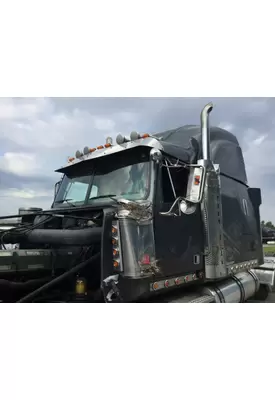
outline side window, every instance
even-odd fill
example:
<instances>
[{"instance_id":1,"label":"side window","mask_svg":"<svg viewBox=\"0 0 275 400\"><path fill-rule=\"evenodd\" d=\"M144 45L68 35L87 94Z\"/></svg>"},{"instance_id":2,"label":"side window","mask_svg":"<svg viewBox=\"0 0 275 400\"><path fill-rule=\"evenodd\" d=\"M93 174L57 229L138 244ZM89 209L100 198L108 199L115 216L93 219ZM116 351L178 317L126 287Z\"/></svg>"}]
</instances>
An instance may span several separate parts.
<instances>
[{"instance_id":1,"label":"side window","mask_svg":"<svg viewBox=\"0 0 275 400\"><path fill-rule=\"evenodd\" d=\"M90 198L97 197L98 195L98 187L95 185L93 185L90 193Z\"/></svg>"},{"instance_id":2,"label":"side window","mask_svg":"<svg viewBox=\"0 0 275 400\"><path fill-rule=\"evenodd\" d=\"M172 180L176 194L176 197L185 197L187 188L188 180L188 170L184 168L171 168L169 169ZM162 181L163 199L164 203L173 203L175 200L175 198L167 168L162 166Z\"/></svg>"}]
</instances>

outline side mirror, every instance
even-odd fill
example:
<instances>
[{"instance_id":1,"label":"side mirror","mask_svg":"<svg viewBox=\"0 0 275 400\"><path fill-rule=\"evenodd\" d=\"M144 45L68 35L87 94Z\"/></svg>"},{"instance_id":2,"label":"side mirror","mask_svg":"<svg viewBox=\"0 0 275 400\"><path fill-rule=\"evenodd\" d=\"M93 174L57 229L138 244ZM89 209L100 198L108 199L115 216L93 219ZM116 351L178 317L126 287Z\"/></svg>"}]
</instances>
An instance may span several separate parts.
<instances>
[{"instance_id":1,"label":"side mirror","mask_svg":"<svg viewBox=\"0 0 275 400\"><path fill-rule=\"evenodd\" d=\"M61 181L59 181L55 183L54 190L54 196L55 198L57 194L61 184Z\"/></svg>"},{"instance_id":2,"label":"side mirror","mask_svg":"<svg viewBox=\"0 0 275 400\"><path fill-rule=\"evenodd\" d=\"M206 171L204 166L202 165L190 165L190 171L187 188L186 196L186 200L189 202L196 204L201 202L203 195L204 190L205 182Z\"/></svg>"},{"instance_id":3,"label":"side mirror","mask_svg":"<svg viewBox=\"0 0 275 400\"><path fill-rule=\"evenodd\" d=\"M197 208L197 204L201 203L203 198L205 182L206 173L205 166L197 164L195 165L190 165L190 171L185 198L181 197L177 197L168 212L163 212L159 214L169 216L181 216L181 214L191 215L195 212Z\"/></svg>"}]
</instances>

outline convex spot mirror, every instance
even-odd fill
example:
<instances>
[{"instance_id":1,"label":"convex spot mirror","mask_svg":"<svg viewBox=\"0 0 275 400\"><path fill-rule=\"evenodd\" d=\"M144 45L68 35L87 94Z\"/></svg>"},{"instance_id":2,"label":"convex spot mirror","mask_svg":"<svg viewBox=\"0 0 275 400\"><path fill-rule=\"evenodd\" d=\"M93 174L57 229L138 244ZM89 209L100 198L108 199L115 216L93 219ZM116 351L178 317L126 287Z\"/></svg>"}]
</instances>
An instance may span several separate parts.
<instances>
[{"instance_id":1,"label":"convex spot mirror","mask_svg":"<svg viewBox=\"0 0 275 400\"><path fill-rule=\"evenodd\" d=\"M165 212L161 212L160 214L164 216L180 217L183 214L189 215L193 214L196 210L197 206L197 204L191 203L179 197L180 198L177 198L171 207L169 211Z\"/></svg>"},{"instance_id":2,"label":"convex spot mirror","mask_svg":"<svg viewBox=\"0 0 275 400\"><path fill-rule=\"evenodd\" d=\"M192 203L189 203L184 200L181 200L179 204L179 208L181 212L187 215L189 215L193 214L196 210L196 204Z\"/></svg>"}]
</instances>

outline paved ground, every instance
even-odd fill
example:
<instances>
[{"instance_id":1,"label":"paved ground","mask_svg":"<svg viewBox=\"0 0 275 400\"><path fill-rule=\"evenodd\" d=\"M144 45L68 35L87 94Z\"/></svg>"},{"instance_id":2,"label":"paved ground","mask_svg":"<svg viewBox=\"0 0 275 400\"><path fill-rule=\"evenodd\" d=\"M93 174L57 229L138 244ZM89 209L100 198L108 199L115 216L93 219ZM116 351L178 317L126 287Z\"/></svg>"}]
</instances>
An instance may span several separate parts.
<instances>
[{"instance_id":1,"label":"paved ground","mask_svg":"<svg viewBox=\"0 0 275 400\"><path fill-rule=\"evenodd\" d=\"M271 293L266 301L262 302L256 301L248 301L248 303L275 303L275 293Z\"/></svg>"},{"instance_id":2,"label":"paved ground","mask_svg":"<svg viewBox=\"0 0 275 400\"><path fill-rule=\"evenodd\" d=\"M263 301L249 300L248 299L247 303L275 303L275 292L271 292L273 293L270 293L267 299L268 300Z\"/></svg>"},{"instance_id":3,"label":"paved ground","mask_svg":"<svg viewBox=\"0 0 275 400\"><path fill-rule=\"evenodd\" d=\"M269 298L264 302L267 303L275 303L275 293L273 293L269 295Z\"/></svg>"}]
</instances>

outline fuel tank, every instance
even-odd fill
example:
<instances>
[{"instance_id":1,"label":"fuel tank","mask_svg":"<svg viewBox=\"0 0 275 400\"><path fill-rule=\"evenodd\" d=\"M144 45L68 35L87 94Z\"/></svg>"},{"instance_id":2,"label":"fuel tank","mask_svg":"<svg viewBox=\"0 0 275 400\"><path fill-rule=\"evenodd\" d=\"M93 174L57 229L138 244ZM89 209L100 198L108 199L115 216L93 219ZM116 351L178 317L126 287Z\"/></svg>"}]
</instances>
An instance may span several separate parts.
<instances>
[{"instance_id":1,"label":"fuel tank","mask_svg":"<svg viewBox=\"0 0 275 400\"><path fill-rule=\"evenodd\" d=\"M208 296L213 298L212 302L219 303L239 303L244 302L250 298L251 298L258 292L260 285L259 279L256 274L252 271L244 271L246 272L241 272L219 283L212 285L206 286L202 291L202 296ZM201 303L200 297L191 301L193 303Z\"/></svg>"}]
</instances>

